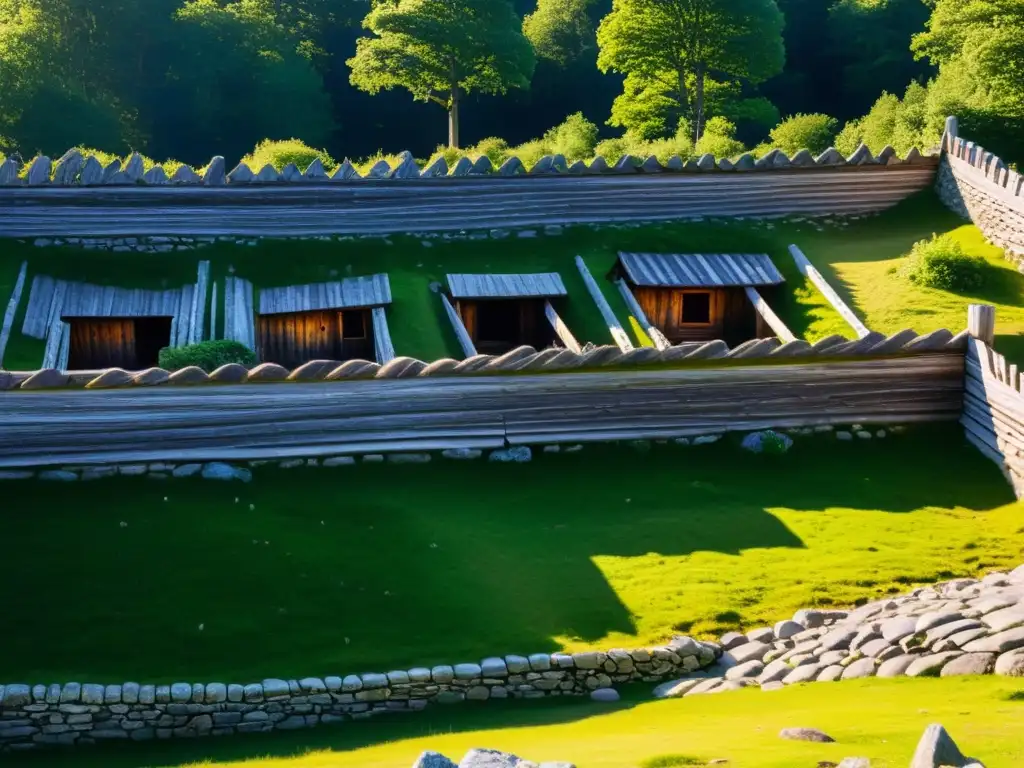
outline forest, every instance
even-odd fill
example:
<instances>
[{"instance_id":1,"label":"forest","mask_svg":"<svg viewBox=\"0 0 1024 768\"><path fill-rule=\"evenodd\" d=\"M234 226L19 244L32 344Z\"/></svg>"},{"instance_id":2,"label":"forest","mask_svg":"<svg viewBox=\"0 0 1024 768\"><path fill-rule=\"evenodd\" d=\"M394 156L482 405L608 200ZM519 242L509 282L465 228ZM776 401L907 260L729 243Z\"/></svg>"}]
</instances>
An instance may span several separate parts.
<instances>
[{"instance_id":1,"label":"forest","mask_svg":"<svg viewBox=\"0 0 1024 768\"><path fill-rule=\"evenodd\" d=\"M74 145L121 155L133 150L198 166L217 153L234 163L264 140L295 140L290 146L315 147L326 158L362 158L409 149L418 157L468 148L499 157L514 149L528 159L557 150L571 160L597 153L682 154L707 151L723 156L771 147L851 150L863 141L876 152L887 143L899 150L936 145L946 114L957 114L964 134L1012 161L1024 158L1024 0L225 0L0 0L0 154L60 154Z\"/></svg>"}]
</instances>

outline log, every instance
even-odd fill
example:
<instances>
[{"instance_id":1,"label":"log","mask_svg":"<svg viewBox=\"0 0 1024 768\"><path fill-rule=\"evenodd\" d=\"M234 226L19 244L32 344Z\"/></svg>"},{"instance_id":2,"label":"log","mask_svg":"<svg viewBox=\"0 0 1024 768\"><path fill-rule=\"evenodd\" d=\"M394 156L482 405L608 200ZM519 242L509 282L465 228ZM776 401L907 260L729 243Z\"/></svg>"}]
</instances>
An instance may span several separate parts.
<instances>
[{"instance_id":1,"label":"log","mask_svg":"<svg viewBox=\"0 0 1024 768\"><path fill-rule=\"evenodd\" d=\"M553 328L556 334L563 344L565 348L577 354L581 353L582 348L568 327L557 313L549 301L546 300L544 307L545 316Z\"/></svg>"},{"instance_id":2,"label":"log","mask_svg":"<svg viewBox=\"0 0 1024 768\"><path fill-rule=\"evenodd\" d=\"M395 350L392 341L384 307L375 307L372 311L372 316L376 362L383 365L395 358Z\"/></svg>"},{"instance_id":3,"label":"log","mask_svg":"<svg viewBox=\"0 0 1024 768\"><path fill-rule=\"evenodd\" d=\"M758 313L781 341L784 342L796 341L796 337L774 312L754 287L748 286L744 288L746 295Z\"/></svg>"},{"instance_id":4,"label":"log","mask_svg":"<svg viewBox=\"0 0 1024 768\"><path fill-rule=\"evenodd\" d=\"M477 352L474 344L458 313L455 309L446 295L441 293L441 299L447 315L451 323L453 330L461 348L465 359L475 356Z\"/></svg>"},{"instance_id":5,"label":"log","mask_svg":"<svg viewBox=\"0 0 1024 768\"><path fill-rule=\"evenodd\" d=\"M595 303L604 320L615 343L621 351L626 352L634 348L599 287L582 258L578 254L575 258L576 264L587 289Z\"/></svg>"},{"instance_id":6,"label":"log","mask_svg":"<svg viewBox=\"0 0 1024 768\"><path fill-rule=\"evenodd\" d=\"M671 345L660 329L652 325L630 289L623 279L619 278L614 282L626 304L628 309L650 338L658 350L668 349Z\"/></svg>"},{"instance_id":7,"label":"log","mask_svg":"<svg viewBox=\"0 0 1024 768\"><path fill-rule=\"evenodd\" d=\"M850 309L796 245L790 245L789 250L799 271L812 282L856 333L859 338L863 338L870 333L869 329L858 319L854 312Z\"/></svg>"},{"instance_id":8,"label":"log","mask_svg":"<svg viewBox=\"0 0 1024 768\"><path fill-rule=\"evenodd\" d=\"M10 337L14 321L23 291L27 272L27 260L21 264L17 278L0 327L0 370L2 368L4 353Z\"/></svg>"}]
</instances>

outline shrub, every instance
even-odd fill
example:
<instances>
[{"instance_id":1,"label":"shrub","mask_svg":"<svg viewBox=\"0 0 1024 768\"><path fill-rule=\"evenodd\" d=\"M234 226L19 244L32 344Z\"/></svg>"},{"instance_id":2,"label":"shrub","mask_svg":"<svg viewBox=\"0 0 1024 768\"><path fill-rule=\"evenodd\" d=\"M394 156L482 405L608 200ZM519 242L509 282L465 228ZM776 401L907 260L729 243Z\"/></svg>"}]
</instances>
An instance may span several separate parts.
<instances>
[{"instance_id":1,"label":"shrub","mask_svg":"<svg viewBox=\"0 0 1024 768\"><path fill-rule=\"evenodd\" d=\"M499 168L511 154L507 142L503 139L495 137L488 137L480 141L466 153L471 159L475 160L482 156L487 156L494 168Z\"/></svg>"},{"instance_id":2,"label":"shrub","mask_svg":"<svg viewBox=\"0 0 1024 768\"><path fill-rule=\"evenodd\" d=\"M514 148L510 154L517 156L523 164L528 171L545 155L552 154L543 140L533 140L525 143Z\"/></svg>"},{"instance_id":3,"label":"shrub","mask_svg":"<svg viewBox=\"0 0 1024 768\"><path fill-rule=\"evenodd\" d=\"M960 243L948 234L933 235L931 239L919 241L913 245L907 264L906 275L912 282L924 286L954 292L966 292L980 288L984 282L984 272L987 266L983 258L965 253Z\"/></svg>"},{"instance_id":4,"label":"shrub","mask_svg":"<svg viewBox=\"0 0 1024 768\"><path fill-rule=\"evenodd\" d=\"M171 372L190 366L196 366L209 373L221 366L230 363L236 363L248 366L256 365L255 353L239 342L231 340L212 340L175 348L170 347L162 349L159 354L159 366Z\"/></svg>"},{"instance_id":5,"label":"shrub","mask_svg":"<svg viewBox=\"0 0 1024 768\"><path fill-rule=\"evenodd\" d=\"M438 145L434 152L427 161L427 168L439 158L444 158L449 169L462 157L467 156L468 153L461 149L449 147L446 145Z\"/></svg>"},{"instance_id":6,"label":"shrub","mask_svg":"<svg viewBox=\"0 0 1024 768\"><path fill-rule=\"evenodd\" d=\"M834 144L837 150L846 156L851 155L858 147L862 143L863 135L860 120L851 120L845 124L843 128L836 137Z\"/></svg>"},{"instance_id":7,"label":"shrub","mask_svg":"<svg viewBox=\"0 0 1024 768\"><path fill-rule=\"evenodd\" d=\"M770 131L771 143L791 156L803 148L816 155L821 153L831 145L837 129L837 120L825 114L798 114L785 119Z\"/></svg>"},{"instance_id":8,"label":"shrub","mask_svg":"<svg viewBox=\"0 0 1024 768\"><path fill-rule=\"evenodd\" d=\"M542 140L548 147L551 154L563 154L569 163L588 158L593 155L598 137L598 129L597 125L587 120L580 111L569 116L559 125L547 131Z\"/></svg>"},{"instance_id":9,"label":"shrub","mask_svg":"<svg viewBox=\"0 0 1024 768\"><path fill-rule=\"evenodd\" d=\"M327 171L333 171L339 164L324 150L319 150L307 145L300 139L278 140L280 141L265 139L258 144L251 153L242 158L242 162L246 163L256 174L269 162L276 170L280 171L290 163L294 163L303 172L315 159L319 158Z\"/></svg>"},{"instance_id":10,"label":"shrub","mask_svg":"<svg viewBox=\"0 0 1024 768\"><path fill-rule=\"evenodd\" d=\"M629 142L626 137L619 137L601 141L597 143L594 150L595 156L603 157L609 164L613 164L619 160L622 156L630 152Z\"/></svg>"},{"instance_id":11,"label":"shrub","mask_svg":"<svg viewBox=\"0 0 1024 768\"><path fill-rule=\"evenodd\" d=\"M736 127L734 123L721 116L715 116L706 121L704 131L694 148L695 154L700 155L710 153L717 158L730 157L741 154L745 151L744 145L734 138Z\"/></svg>"}]
</instances>

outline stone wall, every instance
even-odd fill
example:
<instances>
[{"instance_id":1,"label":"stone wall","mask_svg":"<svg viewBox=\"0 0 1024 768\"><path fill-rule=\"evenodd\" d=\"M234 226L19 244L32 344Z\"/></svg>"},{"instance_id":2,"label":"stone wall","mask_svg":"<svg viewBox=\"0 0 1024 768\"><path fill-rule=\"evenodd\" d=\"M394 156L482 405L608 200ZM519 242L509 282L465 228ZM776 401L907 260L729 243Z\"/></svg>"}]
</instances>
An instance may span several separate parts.
<instances>
[{"instance_id":1,"label":"stone wall","mask_svg":"<svg viewBox=\"0 0 1024 768\"><path fill-rule=\"evenodd\" d=\"M639 650L495 657L479 662L348 676L309 677L298 680L268 679L252 684L186 683L155 685L130 682L106 685L77 683L38 685L16 684L0 685L0 750L27 750L46 745L89 744L105 740L149 740L297 729L369 718L379 714L422 710L430 705L514 698L527 699L557 696L590 696L595 699L614 698L613 686L636 681L657 682L711 666L722 653L718 645L679 636L666 646Z\"/></svg>"},{"instance_id":2,"label":"stone wall","mask_svg":"<svg viewBox=\"0 0 1024 768\"><path fill-rule=\"evenodd\" d=\"M1016 171L1011 169L998 157L979 146L955 135L956 123L952 121L942 144L944 150L936 177L936 189L940 198L947 207L975 224L990 242L1004 249L1008 257L1021 266L1024 262L1024 178Z\"/></svg>"}]
</instances>

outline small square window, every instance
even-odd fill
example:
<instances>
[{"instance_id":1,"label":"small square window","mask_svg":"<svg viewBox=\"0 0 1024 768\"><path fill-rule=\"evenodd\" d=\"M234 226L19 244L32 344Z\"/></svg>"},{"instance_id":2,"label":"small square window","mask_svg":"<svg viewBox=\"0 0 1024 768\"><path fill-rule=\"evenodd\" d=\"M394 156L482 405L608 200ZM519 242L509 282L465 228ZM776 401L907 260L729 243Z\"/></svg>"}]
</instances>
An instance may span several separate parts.
<instances>
[{"instance_id":1,"label":"small square window","mask_svg":"<svg viewBox=\"0 0 1024 768\"><path fill-rule=\"evenodd\" d=\"M711 294L707 292L688 292L683 294L682 299L681 324L711 324Z\"/></svg>"},{"instance_id":2,"label":"small square window","mask_svg":"<svg viewBox=\"0 0 1024 768\"><path fill-rule=\"evenodd\" d=\"M363 311L357 311L355 312L344 312L342 318L342 337L345 339L361 339L366 337L365 318Z\"/></svg>"}]
</instances>

